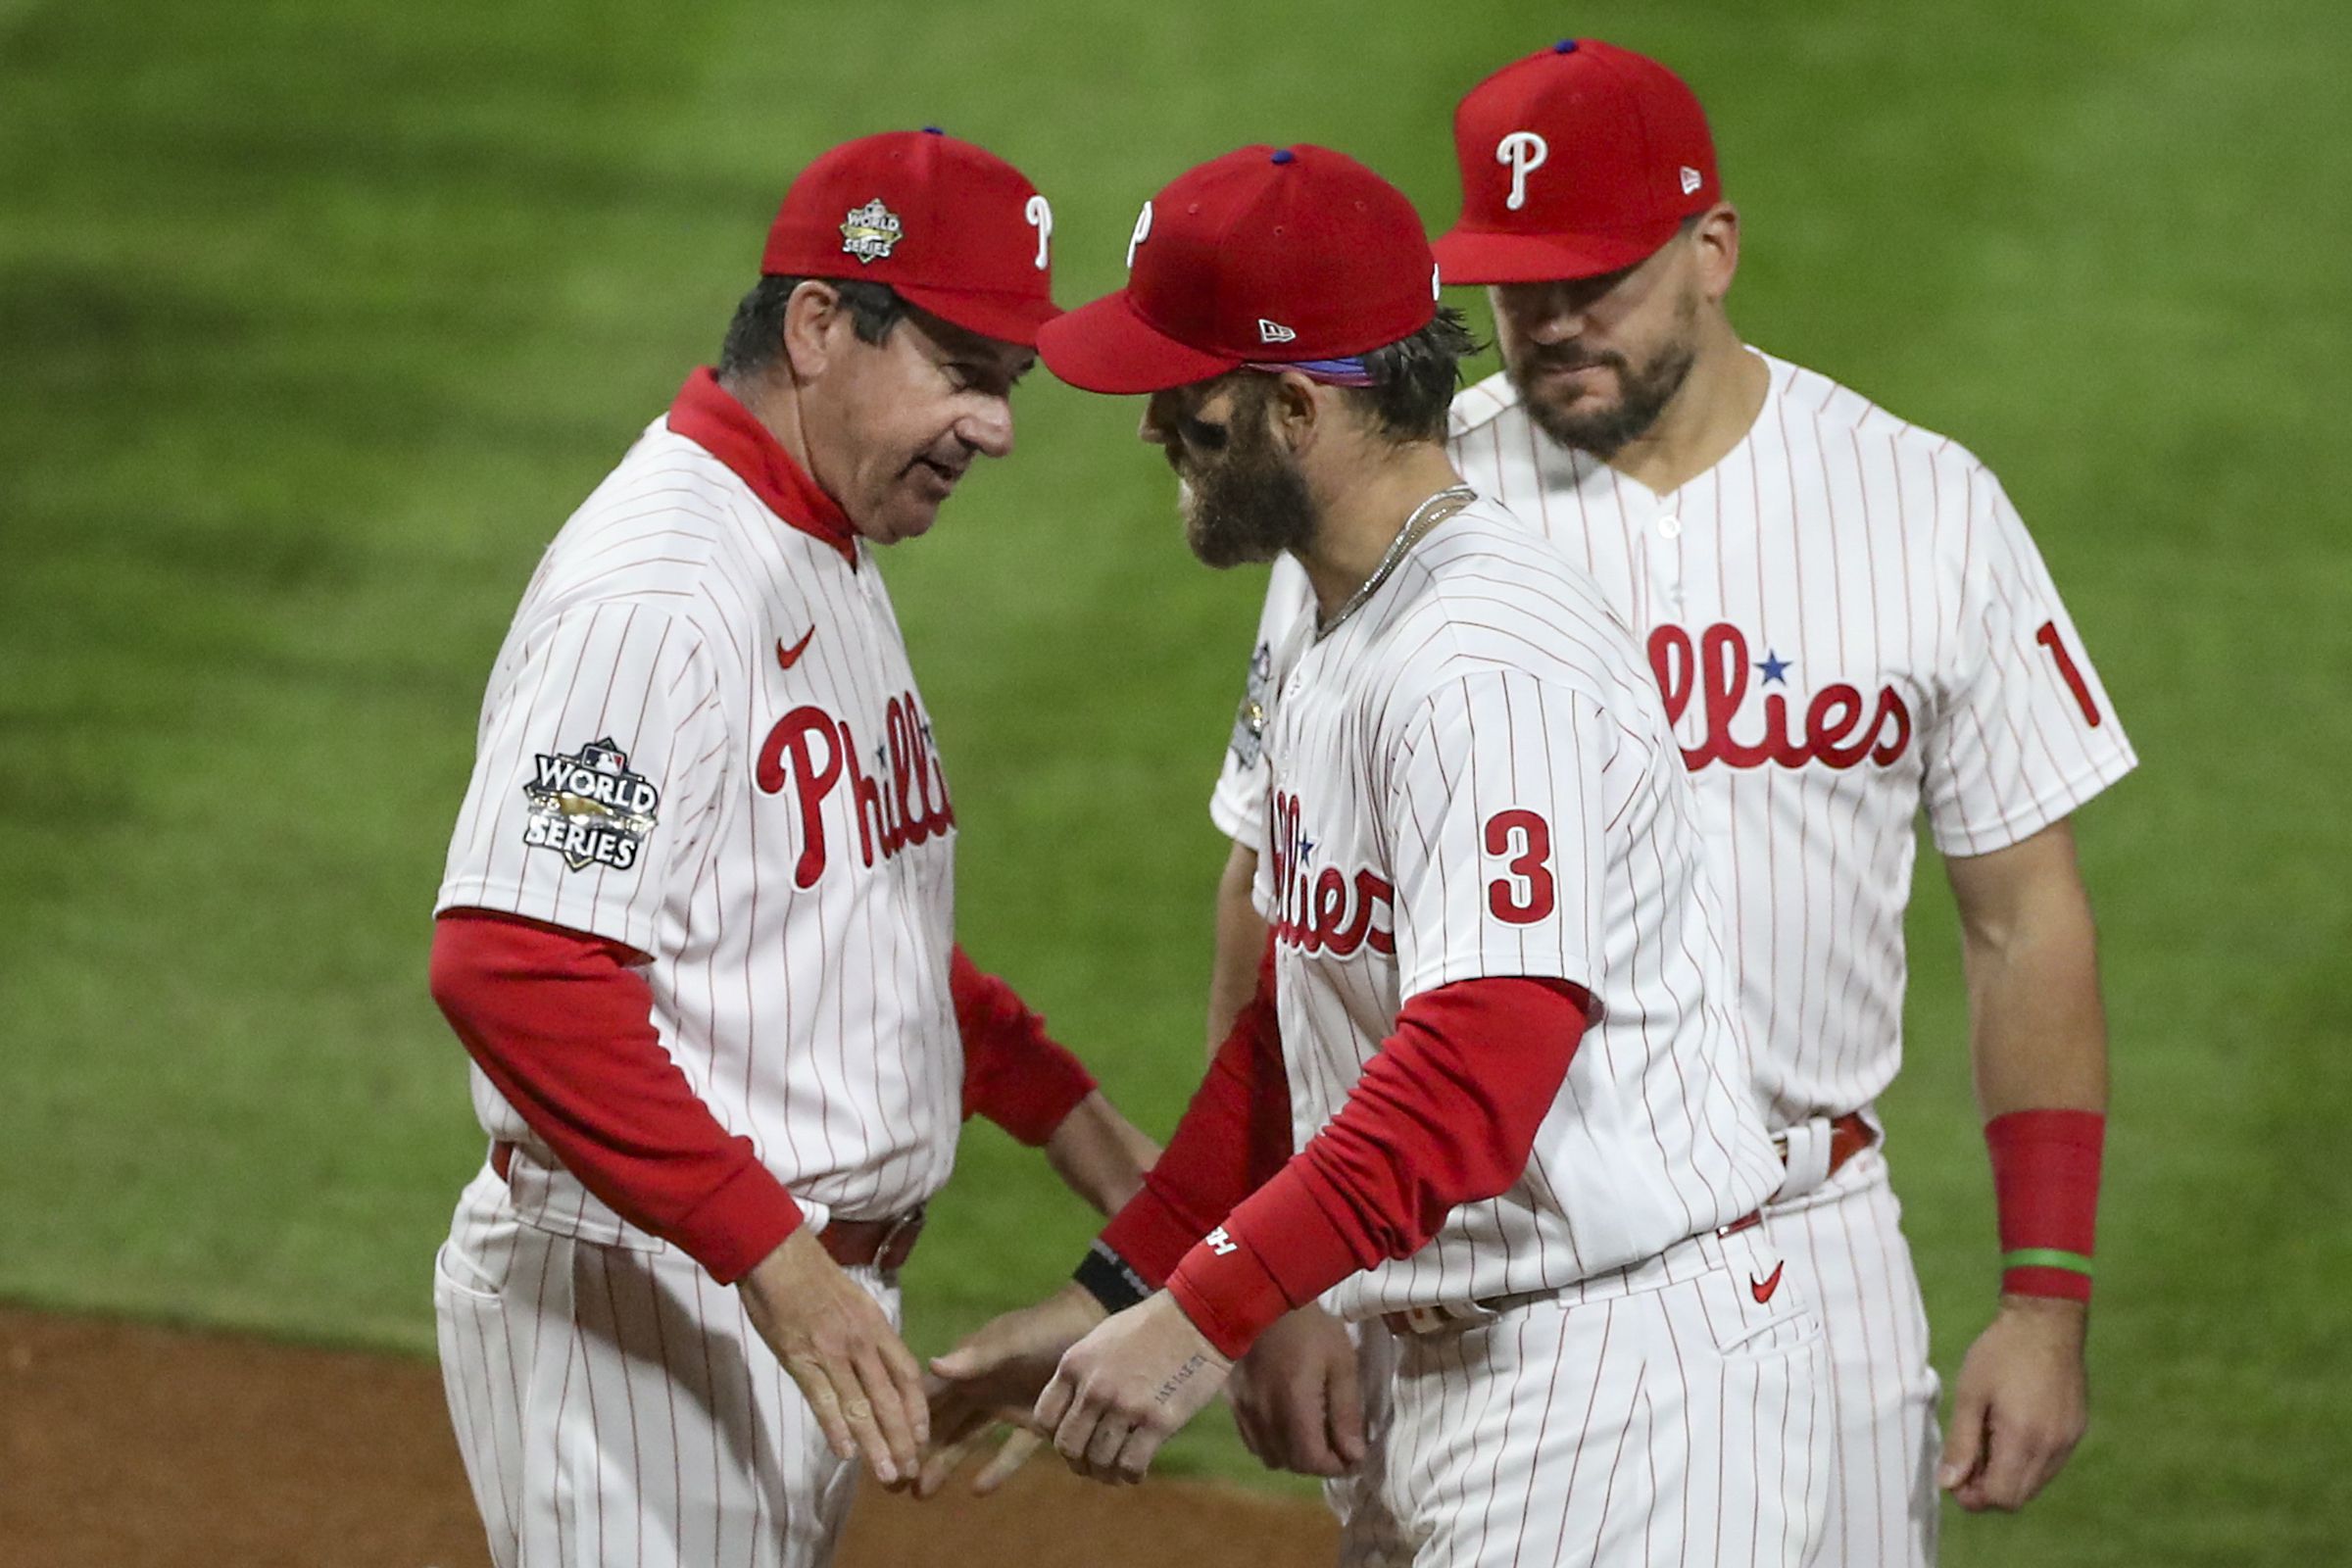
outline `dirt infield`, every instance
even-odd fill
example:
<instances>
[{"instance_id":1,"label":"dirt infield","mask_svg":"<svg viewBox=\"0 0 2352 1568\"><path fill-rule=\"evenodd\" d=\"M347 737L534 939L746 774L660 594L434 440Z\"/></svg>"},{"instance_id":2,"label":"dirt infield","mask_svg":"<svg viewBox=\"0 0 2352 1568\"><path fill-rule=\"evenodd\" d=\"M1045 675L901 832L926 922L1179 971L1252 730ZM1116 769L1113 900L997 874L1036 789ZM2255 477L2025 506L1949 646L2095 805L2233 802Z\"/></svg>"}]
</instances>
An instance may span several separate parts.
<instances>
[{"instance_id":1,"label":"dirt infield","mask_svg":"<svg viewBox=\"0 0 2352 1568\"><path fill-rule=\"evenodd\" d=\"M0 1564L30 1568L486 1568L486 1553L451 1435L435 1368L414 1361L0 1308ZM1038 1462L998 1499L942 1498L921 1506L869 1491L854 1518L841 1568L1152 1568L1248 1560L1253 1568L1300 1568L1332 1562L1334 1531L1319 1506L1172 1482L1116 1491L1077 1481L1055 1464Z\"/></svg>"}]
</instances>

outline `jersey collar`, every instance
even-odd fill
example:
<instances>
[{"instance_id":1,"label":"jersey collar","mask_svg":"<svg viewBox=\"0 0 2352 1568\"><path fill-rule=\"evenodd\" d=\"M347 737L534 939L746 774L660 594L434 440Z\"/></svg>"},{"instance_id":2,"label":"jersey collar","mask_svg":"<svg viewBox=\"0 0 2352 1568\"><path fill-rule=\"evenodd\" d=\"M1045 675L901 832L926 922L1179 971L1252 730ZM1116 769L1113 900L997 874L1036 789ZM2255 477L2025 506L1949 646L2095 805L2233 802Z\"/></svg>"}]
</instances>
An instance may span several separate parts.
<instances>
[{"instance_id":1,"label":"jersey collar","mask_svg":"<svg viewBox=\"0 0 2352 1568\"><path fill-rule=\"evenodd\" d=\"M786 523L829 545L855 569L858 562L855 531L845 512L740 402L720 386L710 367L693 370L667 413L667 428L707 450L749 486L756 496Z\"/></svg>"}]
</instances>

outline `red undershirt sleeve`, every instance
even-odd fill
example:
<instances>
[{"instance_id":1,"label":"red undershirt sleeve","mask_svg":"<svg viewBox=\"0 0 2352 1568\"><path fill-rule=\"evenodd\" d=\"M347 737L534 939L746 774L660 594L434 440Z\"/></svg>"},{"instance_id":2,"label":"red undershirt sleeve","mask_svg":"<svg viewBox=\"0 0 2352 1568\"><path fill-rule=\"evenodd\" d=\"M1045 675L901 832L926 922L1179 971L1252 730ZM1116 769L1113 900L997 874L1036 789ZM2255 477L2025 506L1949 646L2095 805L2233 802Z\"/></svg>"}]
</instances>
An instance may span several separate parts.
<instances>
[{"instance_id":1,"label":"red undershirt sleeve","mask_svg":"<svg viewBox=\"0 0 2352 1568\"><path fill-rule=\"evenodd\" d=\"M1074 1107L1097 1088L1097 1080L1073 1054L1047 1035L1044 1017L1030 1009L1005 981L978 970L958 944L951 956L951 991L964 1053L963 1116L983 1115L1030 1148L1043 1146Z\"/></svg>"},{"instance_id":2,"label":"red undershirt sleeve","mask_svg":"<svg viewBox=\"0 0 2352 1568\"><path fill-rule=\"evenodd\" d=\"M726 1133L664 1049L651 1021L652 996L629 949L605 939L485 910L457 908L437 920L431 957L431 993L470 1055L506 1100L587 1189L629 1222L681 1248L725 1285L740 1278L801 1225L804 1214L782 1184L760 1161L749 1139Z\"/></svg>"},{"instance_id":3,"label":"red undershirt sleeve","mask_svg":"<svg viewBox=\"0 0 2352 1568\"><path fill-rule=\"evenodd\" d=\"M1253 998L1240 1012L1163 1153L1145 1177L1141 1191L1104 1228L1100 1240L1149 1285L1159 1286L1191 1249L1254 1189L1284 1165L1293 1151L1290 1102L1274 996L1272 945L1269 941Z\"/></svg>"},{"instance_id":4,"label":"red undershirt sleeve","mask_svg":"<svg viewBox=\"0 0 2352 1568\"><path fill-rule=\"evenodd\" d=\"M1237 1357L1276 1319L1353 1273L1420 1250L1457 1205L1497 1196L1521 1178L1538 1130L1555 1101L1589 1017L1589 997L1575 985L1552 980L1487 978L1460 982L1412 998L1340 1111L1300 1152L1184 1255L1166 1284L1195 1325L1228 1357Z\"/></svg>"}]
</instances>

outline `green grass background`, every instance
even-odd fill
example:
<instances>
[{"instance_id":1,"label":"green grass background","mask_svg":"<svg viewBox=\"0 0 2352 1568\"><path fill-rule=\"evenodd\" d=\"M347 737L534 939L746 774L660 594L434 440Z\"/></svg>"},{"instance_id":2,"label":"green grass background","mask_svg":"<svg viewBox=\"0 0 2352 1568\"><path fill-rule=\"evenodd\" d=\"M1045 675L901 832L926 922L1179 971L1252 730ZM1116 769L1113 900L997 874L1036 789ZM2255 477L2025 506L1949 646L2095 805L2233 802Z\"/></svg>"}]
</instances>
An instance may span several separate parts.
<instances>
[{"instance_id":1,"label":"green grass background","mask_svg":"<svg viewBox=\"0 0 2352 1568\"><path fill-rule=\"evenodd\" d=\"M2037 533L2146 765L2080 822L2103 937L2117 1070L2088 1442L2056 1491L2019 1520L1952 1520L1950 1564L2319 1563L2343 1550L2352 1243L2344 1048L2352 552L2345 535L2352 128L2338 110L2348 24L2328 0L1955 6L1944 0L1585 6L1348 4L699 6L0 1L0 1296L429 1351L428 1257L478 1150L456 1048L423 992L429 910L489 662L543 541L716 340L790 172L836 138L934 122L1011 156L1054 197L1062 299L1113 288L1135 206L1178 169L1249 139L1330 141L1381 167L1442 225L1456 196L1446 128L1452 100L1484 72L1562 31L1610 36L1672 60L1708 100L1747 240L1734 315L1750 337L1968 442L2001 472ZM966 943L1024 987L1145 1124L1164 1133L1197 1070L1210 896L1222 850L1201 809L1254 614L1258 578L1193 567L1127 403L1083 398L1039 378L1019 396L1020 451L971 478L936 534L887 563L957 790ZM1946 1377L1986 1314L1994 1282L1987 1178L1969 1095L1950 902L1930 859L1915 915L1910 1067L1886 1108ZM1052 1283L1090 1230L1032 1155L977 1130L910 1276L916 1343L929 1348ZM1251 1471L1215 1420L1177 1451L1195 1469Z\"/></svg>"}]
</instances>

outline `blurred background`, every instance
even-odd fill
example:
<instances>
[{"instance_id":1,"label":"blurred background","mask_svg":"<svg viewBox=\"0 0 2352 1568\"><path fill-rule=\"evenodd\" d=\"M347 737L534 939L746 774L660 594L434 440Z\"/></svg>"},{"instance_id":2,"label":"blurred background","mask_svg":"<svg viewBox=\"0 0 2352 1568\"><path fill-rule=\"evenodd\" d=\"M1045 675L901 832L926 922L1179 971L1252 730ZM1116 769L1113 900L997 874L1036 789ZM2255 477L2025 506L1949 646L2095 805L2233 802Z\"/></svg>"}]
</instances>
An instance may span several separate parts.
<instances>
[{"instance_id":1,"label":"blurred background","mask_svg":"<svg viewBox=\"0 0 2352 1568\"><path fill-rule=\"evenodd\" d=\"M1596 5L1254 3L801 6L0 0L0 1299L431 1354L428 1266L456 1192L481 1158L456 1046L423 989L430 910L491 660L539 550L722 333L784 184L808 156L846 136L934 122L1012 159L1053 198L1058 295L1069 305L1115 286L1137 205L1182 167L1249 141L1323 141L1380 168L1442 228L1454 209L1450 106L1485 73L1560 35L1606 36L1674 65L1706 101L1745 240L1732 314L1748 338L1966 443L2000 473L2040 543L2144 763L2077 824L2102 933L2116 1079L2093 1334L2094 1426L2071 1470L2022 1518L1948 1520L1948 1564L2318 1563L2345 1552L2352 1262L2346 1161L2352 646L2351 273L2345 13L2324 0ZM1164 1136L1198 1075L1218 839L1203 808L1240 685L1263 575L1206 573L1184 551L1164 468L1132 439L1135 404L1073 394L1040 373L1018 395L1019 450L967 479L934 534L885 563L956 790L965 945L1024 989L1143 1125ZM1885 1112L1947 1383L1997 1287L1988 1177L1969 1087L1951 900L1925 856L1914 918L1908 1066ZM913 1343L928 1350L1056 1282L1093 1229L1033 1155L976 1128L909 1275ZM1178 1466L1265 1485L1219 1415L1184 1441Z\"/></svg>"}]
</instances>

